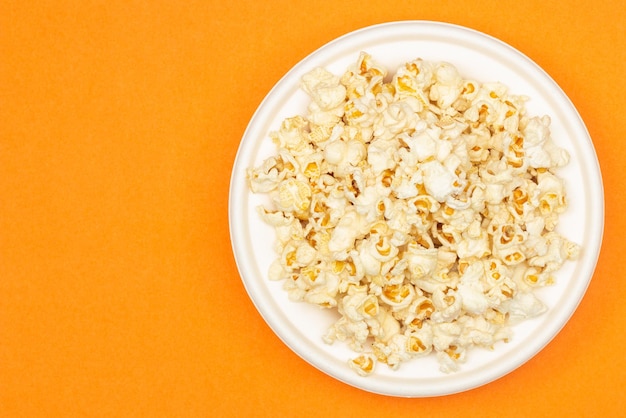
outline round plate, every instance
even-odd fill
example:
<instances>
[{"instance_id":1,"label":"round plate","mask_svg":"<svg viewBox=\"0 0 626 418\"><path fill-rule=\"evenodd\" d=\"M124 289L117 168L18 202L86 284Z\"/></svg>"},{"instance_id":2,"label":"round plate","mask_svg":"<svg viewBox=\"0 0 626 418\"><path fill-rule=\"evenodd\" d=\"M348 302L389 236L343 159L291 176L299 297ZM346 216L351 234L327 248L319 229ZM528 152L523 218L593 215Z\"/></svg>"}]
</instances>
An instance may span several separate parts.
<instances>
[{"instance_id":1,"label":"round plate","mask_svg":"<svg viewBox=\"0 0 626 418\"><path fill-rule=\"evenodd\" d=\"M371 26L340 37L309 55L289 71L268 94L253 116L240 144L232 173L229 201L229 221L234 256L246 289L252 301L269 326L284 343L307 362L336 379L363 390L392 396L415 397L446 395L478 387L505 375L528 361L553 339L570 318L585 293L595 268L601 244L604 220L603 188L597 157L587 130L574 106L555 82L537 65L517 50L498 40L473 30L449 24L421 21L404 21ZM513 337L509 343L498 343L493 350L471 349L459 371L451 374L442 373L433 355L403 363L395 372L381 363L371 376L361 377L348 367L347 361L356 355L343 343L325 344L321 338L338 317L336 313L308 304L289 301L281 282L270 282L267 277L268 267L277 255L273 252L274 230L260 220L255 208L268 202L265 196L251 194L246 181L246 169L258 165L276 150L269 137L269 131L277 130L286 117L305 114L309 97L298 88L301 76L319 65L340 76L362 51L366 51L393 74L400 65L417 58L433 61L446 61L456 66L463 77L483 82L501 82L509 88L510 93L528 96L527 111L529 115L549 115L552 120L551 130L554 142L570 151L570 163L557 172L565 181L569 207L560 219L558 232L582 246L581 256L575 261L569 261L557 272L555 285L537 290L537 295L548 307L548 312L513 327Z\"/></svg>"}]
</instances>

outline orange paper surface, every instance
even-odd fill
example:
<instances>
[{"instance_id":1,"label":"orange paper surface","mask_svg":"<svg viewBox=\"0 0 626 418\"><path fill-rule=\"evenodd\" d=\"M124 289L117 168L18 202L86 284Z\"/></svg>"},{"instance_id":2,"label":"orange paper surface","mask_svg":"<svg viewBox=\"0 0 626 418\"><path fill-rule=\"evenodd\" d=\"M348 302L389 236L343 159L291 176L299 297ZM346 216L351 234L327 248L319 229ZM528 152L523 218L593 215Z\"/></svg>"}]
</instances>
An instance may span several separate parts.
<instances>
[{"instance_id":1,"label":"orange paper surface","mask_svg":"<svg viewBox=\"0 0 626 418\"><path fill-rule=\"evenodd\" d=\"M30 417L385 416L389 417L434 416L498 417L617 416L624 410L626 287L622 267L626 250L624 214L625 109L626 13L621 2L479 1L473 2L409 1L254 1L224 2L210 1L111 1L0 1L0 417ZM269 329L246 294L231 252L227 211L229 178L239 142L251 116L269 89L299 60L336 37L371 24L410 19L450 22L479 30L511 44L543 67L568 94L590 131L603 173L606 199L606 229L599 264L585 298L565 328L541 353L512 373L488 385L461 394L425 399L401 399L376 395L347 386L313 368L288 349Z\"/></svg>"}]
</instances>

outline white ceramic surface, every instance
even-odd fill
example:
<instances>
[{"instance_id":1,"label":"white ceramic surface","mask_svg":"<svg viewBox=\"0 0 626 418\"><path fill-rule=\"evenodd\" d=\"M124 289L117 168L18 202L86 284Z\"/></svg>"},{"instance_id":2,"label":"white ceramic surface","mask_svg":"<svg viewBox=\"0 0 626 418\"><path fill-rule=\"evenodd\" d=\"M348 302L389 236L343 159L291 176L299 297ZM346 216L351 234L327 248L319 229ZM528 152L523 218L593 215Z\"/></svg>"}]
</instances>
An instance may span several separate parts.
<instances>
[{"instance_id":1,"label":"white ceramic surface","mask_svg":"<svg viewBox=\"0 0 626 418\"><path fill-rule=\"evenodd\" d=\"M488 383L509 373L529 360L551 341L571 317L585 293L595 268L601 244L604 222L603 186L597 158L587 130L577 111L559 86L537 65L517 50L494 38L473 30L444 23L421 21L404 21L371 26L340 37L309 55L289 71L268 94L253 116L242 139L232 171L229 201L229 222L234 255L245 287L252 301L269 326L284 343L311 365L345 383L370 392L401 397L419 397L445 395L468 390ZM416 58L432 61L447 61L456 66L463 77L485 82L500 81L513 93L528 96L527 111L530 115L549 115L552 119L551 132L555 142L570 151L570 164L557 173L565 179L569 208L560 218L559 231L569 239L583 246L580 259L568 263L556 274L557 284L536 292L549 309L545 314L515 326L513 339L508 343L497 344L493 351L473 349L458 373L448 374L441 373L433 356L412 360L395 371L380 363L372 376L361 377L347 367L347 360L355 355L341 341L329 346L321 338L337 317L330 311L306 304L289 301L279 282L272 282L267 279L268 266L276 256L272 250L274 231L258 219L255 207L267 202L264 196L254 195L248 190L245 173L246 168L257 165L276 150L267 133L278 128L284 118L305 113L308 97L298 88L301 76L319 65L338 75L356 60L360 51L366 51L393 73L401 65ZM279 360L273 367L282 367Z\"/></svg>"}]
</instances>

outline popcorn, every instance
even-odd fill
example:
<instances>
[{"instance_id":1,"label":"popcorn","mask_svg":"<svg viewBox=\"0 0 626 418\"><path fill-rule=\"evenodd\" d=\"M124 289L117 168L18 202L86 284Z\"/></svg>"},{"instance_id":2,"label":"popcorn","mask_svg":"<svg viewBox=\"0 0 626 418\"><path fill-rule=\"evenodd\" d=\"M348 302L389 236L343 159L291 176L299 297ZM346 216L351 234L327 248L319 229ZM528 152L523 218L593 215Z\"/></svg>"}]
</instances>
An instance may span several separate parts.
<instances>
[{"instance_id":1,"label":"popcorn","mask_svg":"<svg viewBox=\"0 0 626 418\"><path fill-rule=\"evenodd\" d=\"M260 217L276 230L276 260L270 264L268 279L281 282L290 299L338 311L339 317L322 338L326 343L345 342L355 353L347 365L361 376L369 376L380 362L395 370L416 357L434 355L444 373L458 371L472 347L492 347L511 338L513 323L542 314L549 308L532 292L537 288L554 284L559 267L579 255L580 247L557 232L558 218L567 208L565 185L555 171L569 161L568 153L554 144L550 132L550 117L526 116L525 97L510 94L503 84L464 79L452 64L416 59L400 67L392 76L368 54L364 53L340 76L318 67L302 77L302 88L311 98L306 115L287 118L271 136L278 152L247 172L251 191L269 195L271 204L257 209Z\"/></svg>"},{"instance_id":2,"label":"popcorn","mask_svg":"<svg viewBox=\"0 0 626 418\"><path fill-rule=\"evenodd\" d=\"M284 212L291 212L295 214L304 216L310 205L311 193L311 186L306 182L301 180L290 178L280 182L278 186L278 192L275 197L274 201L278 209Z\"/></svg>"},{"instance_id":3,"label":"popcorn","mask_svg":"<svg viewBox=\"0 0 626 418\"><path fill-rule=\"evenodd\" d=\"M360 376L366 376L371 374L374 370L376 363L376 357L372 354L362 353L357 357L349 361L349 365L351 369L355 370Z\"/></svg>"},{"instance_id":4,"label":"popcorn","mask_svg":"<svg viewBox=\"0 0 626 418\"><path fill-rule=\"evenodd\" d=\"M413 97L409 97L389 104L382 113L380 113L374 122L374 137L382 139L391 139L402 132L414 129L419 121L419 117L417 113L422 107L422 103Z\"/></svg>"},{"instance_id":5,"label":"popcorn","mask_svg":"<svg viewBox=\"0 0 626 418\"><path fill-rule=\"evenodd\" d=\"M403 309L409 306L413 300L416 292L412 284L408 283L404 283L400 284L392 284L384 287L380 296L380 299L387 305L391 307L394 311Z\"/></svg>"},{"instance_id":6,"label":"popcorn","mask_svg":"<svg viewBox=\"0 0 626 418\"><path fill-rule=\"evenodd\" d=\"M356 211L352 210L342 216L338 223L333 230L331 236L328 246L329 251L336 253L344 253L349 249L353 247L355 241L361 233L363 218Z\"/></svg>"},{"instance_id":7,"label":"popcorn","mask_svg":"<svg viewBox=\"0 0 626 418\"><path fill-rule=\"evenodd\" d=\"M499 311L507 314L511 322L518 322L524 319L534 317L541 314L547 310L546 306L531 292L519 292L515 298L508 299L502 302L499 307Z\"/></svg>"},{"instance_id":8,"label":"popcorn","mask_svg":"<svg viewBox=\"0 0 626 418\"><path fill-rule=\"evenodd\" d=\"M484 271L482 263L475 262L465 269L458 285L458 292L462 305L463 310L469 314L478 315L484 314L487 309L492 307L493 302L488 297L485 293L484 285L481 281L481 278L484 277Z\"/></svg>"},{"instance_id":9,"label":"popcorn","mask_svg":"<svg viewBox=\"0 0 626 418\"><path fill-rule=\"evenodd\" d=\"M440 109L447 109L456 101L462 90L462 80L456 68L450 64L442 62L443 63L438 63L435 69L435 82L430 89L429 97L431 101L435 101Z\"/></svg>"},{"instance_id":10,"label":"popcorn","mask_svg":"<svg viewBox=\"0 0 626 418\"><path fill-rule=\"evenodd\" d=\"M541 118L535 117L530 119L523 130L524 142L524 149L528 157L529 165L534 168L538 168L559 167L565 165L569 160L569 156L566 151L557 147L553 142L550 136L549 126L551 121L547 115Z\"/></svg>"},{"instance_id":11,"label":"popcorn","mask_svg":"<svg viewBox=\"0 0 626 418\"><path fill-rule=\"evenodd\" d=\"M447 197L456 192L460 191L460 185L456 175L438 161L434 160L422 164L421 167L423 173L424 185L427 193L439 202L443 202L446 201Z\"/></svg>"},{"instance_id":12,"label":"popcorn","mask_svg":"<svg viewBox=\"0 0 626 418\"><path fill-rule=\"evenodd\" d=\"M334 125L340 120L344 113L344 105L346 93L345 87L341 85L338 78L326 70L321 68L316 69L304 75L302 79L302 87L304 91L308 93L312 100L309 106L309 110L308 119L317 125L325 126Z\"/></svg>"},{"instance_id":13,"label":"popcorn","mask_svg":"<svg viewBox=\"0 0 626 418\"><path fill-rule=\"evenodd\" d=\"M344 297L342 301L342 305L344 314L350 321L360 321L369 318L373 318L377 317L379 310L378 299L373 295L369 294L363 289L359 291Z\"/></svg>"}]
</instances>

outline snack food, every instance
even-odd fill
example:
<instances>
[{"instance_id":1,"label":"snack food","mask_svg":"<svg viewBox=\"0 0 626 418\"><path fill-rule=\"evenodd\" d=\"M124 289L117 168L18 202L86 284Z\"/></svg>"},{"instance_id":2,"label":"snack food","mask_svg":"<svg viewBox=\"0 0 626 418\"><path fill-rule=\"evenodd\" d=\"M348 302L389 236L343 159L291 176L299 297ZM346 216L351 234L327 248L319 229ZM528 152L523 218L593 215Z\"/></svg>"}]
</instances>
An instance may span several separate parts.
<instances>
[{"instance_id":1,"label":"snack food","mask_svg":"<svg viewBox=\"0 0 626 418\"><path fill-rule=\"evenodd\" d=\"M319 67L302 77L302 89L312 98L306 115L287 118L272 136L278 152L247 172L251 191L270 195L273 205L259 208L260 216L276 229L278 259L270 266L269 279L282 280L290 298L337 310L341 316L324 337L327 342L346 341L357 354L347 363L363 376L371 373L380 361L395 369L411 358L435 353L444 372L455 371L472 346L490 347L511 337L511 323L542 313L546 309L532 289L553 283L553 274L567 259L576 257L580 248L556 232L559 214L566 209L565 189L555 170L568 162L568 152L555 146L549 135L550 117L530 117L525 114L524 97L509 94L505 85L463 79L452 64L416 59L399 68L392 76L367 53L362 53L354 65L339 77Z\"/></svg>"}]
</instances>

